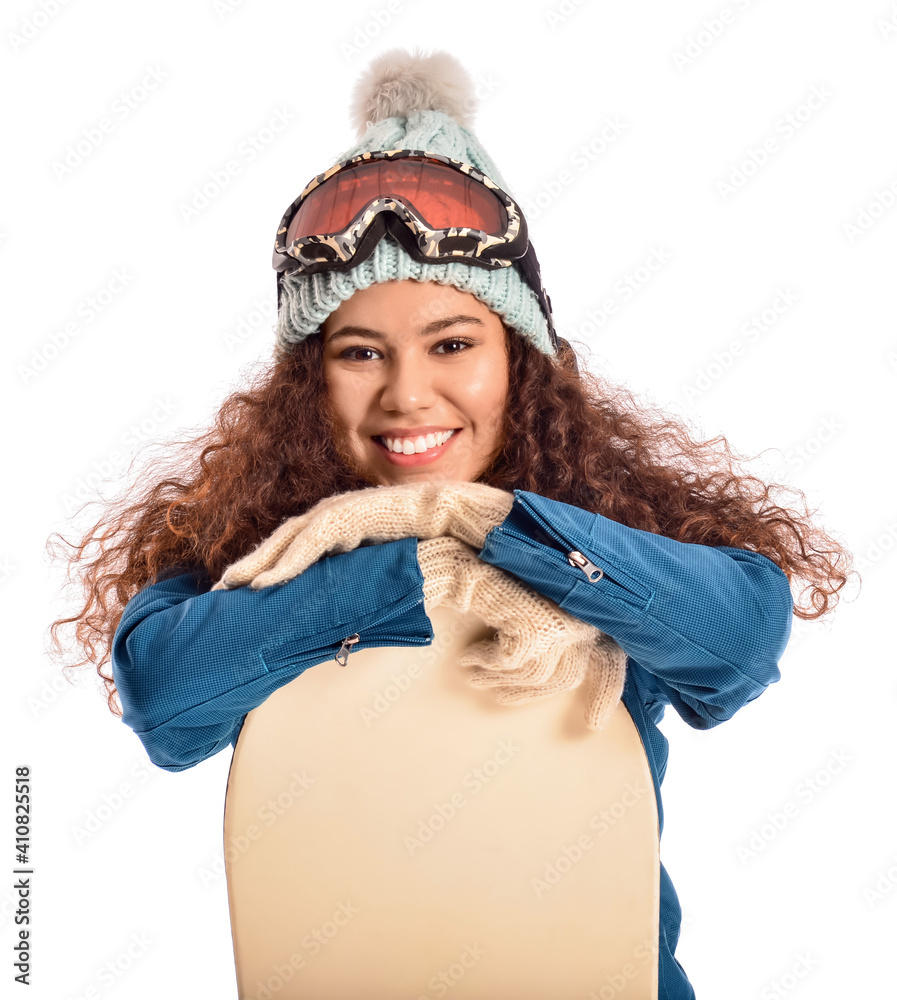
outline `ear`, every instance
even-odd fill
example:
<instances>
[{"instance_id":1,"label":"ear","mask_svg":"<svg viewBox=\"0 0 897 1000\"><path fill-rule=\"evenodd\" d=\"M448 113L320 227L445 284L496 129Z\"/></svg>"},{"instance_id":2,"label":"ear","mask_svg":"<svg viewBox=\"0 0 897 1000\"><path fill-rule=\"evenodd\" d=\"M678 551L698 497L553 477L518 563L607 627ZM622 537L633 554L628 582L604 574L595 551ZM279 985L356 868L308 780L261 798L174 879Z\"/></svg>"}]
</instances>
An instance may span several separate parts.
<instances>
[{"instance_id":1,"label":"ear","mask_svg":"<svg viewBox=\"0 0 897 1000\"><path fill-rule=\"evenodd\" d=\"M558 341L559 347L558 358L563 367L568 368L578 375L579 371L577 360L575 352L567 340L559 336Z\"/></svg>"}]
</instances>

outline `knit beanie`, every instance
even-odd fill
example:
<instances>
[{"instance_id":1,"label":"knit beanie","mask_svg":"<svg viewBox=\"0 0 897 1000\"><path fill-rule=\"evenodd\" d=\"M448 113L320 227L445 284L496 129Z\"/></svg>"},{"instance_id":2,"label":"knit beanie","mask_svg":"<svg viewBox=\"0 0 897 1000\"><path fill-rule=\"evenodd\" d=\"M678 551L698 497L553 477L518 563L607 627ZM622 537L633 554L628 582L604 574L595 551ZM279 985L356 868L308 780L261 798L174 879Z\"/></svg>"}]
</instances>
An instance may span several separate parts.
<instances>
[{"instance_id":1,"label":"knit beanie","mask_svg":"<svg viewBox=\"0 0 897 1000\"><path fill-rule=\"evenodd\" d=\"M334 164L366 152L396 149L414 149L443 154L474 166L520 203L470 129L476 105L474 81L455 57L438 49L429 56L395 47L376 56L355 84L351 105L351 118L357 134L357 143L337 157ZM343 272L327 271L306 275L286 271L282 276L276 331L277 343L286 348L319 331L325 319L355 292L378 282L408 279L451 285L478 298L510 327L544 353L554 356L547 320L537 296L515 265L491 270L457 261L442 263L422 263L412 258L392 235L386 233L366 260Z\"/></svg>"}]
</instances>

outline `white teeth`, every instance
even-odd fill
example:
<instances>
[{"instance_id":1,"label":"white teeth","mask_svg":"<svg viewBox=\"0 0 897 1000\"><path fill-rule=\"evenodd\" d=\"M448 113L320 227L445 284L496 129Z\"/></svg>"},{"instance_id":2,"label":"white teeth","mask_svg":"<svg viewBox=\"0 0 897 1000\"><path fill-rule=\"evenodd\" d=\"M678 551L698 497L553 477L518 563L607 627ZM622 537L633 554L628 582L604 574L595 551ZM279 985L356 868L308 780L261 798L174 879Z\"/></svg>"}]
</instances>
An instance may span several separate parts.
<instances>
[{"instance_id":1,"label":"white teeth","mask_svg":"<svg viewBox=\"0 0 897 1000\"><path fill-rule=\"evenodd\" d=\"M432 433L414 438L388 438L381 436L388 450L398 453L409 454L421 453L427 450L444 444L455 432L454 430L446 432Z\"/></svg>"}]
</instances>

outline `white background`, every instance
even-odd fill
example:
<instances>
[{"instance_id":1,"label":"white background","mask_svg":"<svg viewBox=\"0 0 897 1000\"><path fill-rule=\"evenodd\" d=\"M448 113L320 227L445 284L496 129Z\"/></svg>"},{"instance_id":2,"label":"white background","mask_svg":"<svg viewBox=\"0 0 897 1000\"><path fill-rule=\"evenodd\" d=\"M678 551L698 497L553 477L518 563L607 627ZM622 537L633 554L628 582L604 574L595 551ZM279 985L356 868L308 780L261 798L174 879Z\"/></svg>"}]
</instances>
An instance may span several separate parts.
<instances>
[{"instance_id":1,"label":"white background","mask_svg":"<svg viewBox=\"0 0 897 1000\"><path fill-rule=\"evenodd\" d=\"M779 683L714 731L692 731L670 708L661 728L671 742L661 854L683 903L683 931L677 954L701 999L895 995L888 957L897 927L897 841L890 739L896 690L891 634L896 511L892 465L897 342L893 283L897 258L897 4L883 0L771 3L488 2L403 0L318 4L270 0L160 0L147 6L94 0L5 3L2 26L3 172L0 230L4 325L3 406L6 511L0 551L6 641L4 698L11 718L0 783L7 797L0 905L3 992L12 995L12 768L28 762L34 774L34 998L236 997L225 880L200 876L219 859L229 751L178 775L153 767L133 733L107 711L89 667L71 687L46 653L48 624L81 606L61 592L64 568L44 551L52 531L76 542L101 513L96 504L72 519L81 497L114 489L140 441L161 441L203 427L252 362L270 358L275 290L270 248L281 213L311 178L354 142L347 105L354 80L375 53L393 46L442 47L457 55L478 81L481 105L474 129L526 210L560 331L611 378L748 456L769 448L753 471L804 490L820 522L854 552L863 578L828 624L795 624ZM231 159L241 168L189 222L181 209ZM113 127L68 170L57 166L106 117ZM654 271L637 271L656 247L670 258ZM763 334L749 337L743 326L771 308ZM88 300L109 288L102 311L85 323ZM291 120L278 134L263 130L280 111ZM107 819L86 837L82 830L98 809ZM611 317L591 316L610 297L617 305ZM791 803L781 830L769 823Z\"/></svg>"}]
</instances>

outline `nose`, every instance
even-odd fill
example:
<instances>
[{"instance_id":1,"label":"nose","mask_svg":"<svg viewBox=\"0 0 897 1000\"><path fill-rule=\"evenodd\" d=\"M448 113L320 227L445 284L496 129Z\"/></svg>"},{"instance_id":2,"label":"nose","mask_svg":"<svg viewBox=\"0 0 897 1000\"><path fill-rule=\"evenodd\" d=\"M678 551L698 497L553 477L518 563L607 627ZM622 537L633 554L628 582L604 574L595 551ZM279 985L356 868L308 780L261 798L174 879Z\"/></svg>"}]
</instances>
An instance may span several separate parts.
<instances>
[{"instance_id":1,"label":"nose","mask_svg":"<svg viewBox=\"0 0 897 1000\"><path fill-rule=\"evenodd\" d=\"M384 410L407 413L419 409L426 409L433 405L438 396L437 375L426 357L418 348L396 354L390 364L385 367L384 385L380 397L380 405Z\"/></svg>"}]
</instances>

